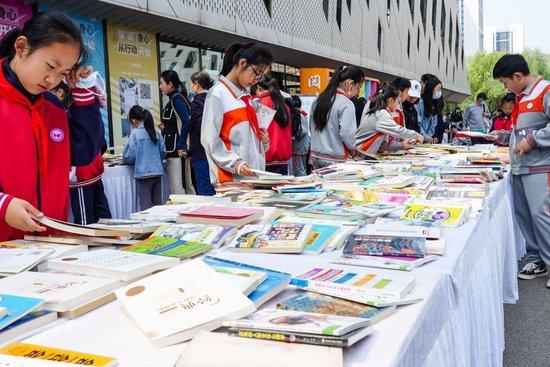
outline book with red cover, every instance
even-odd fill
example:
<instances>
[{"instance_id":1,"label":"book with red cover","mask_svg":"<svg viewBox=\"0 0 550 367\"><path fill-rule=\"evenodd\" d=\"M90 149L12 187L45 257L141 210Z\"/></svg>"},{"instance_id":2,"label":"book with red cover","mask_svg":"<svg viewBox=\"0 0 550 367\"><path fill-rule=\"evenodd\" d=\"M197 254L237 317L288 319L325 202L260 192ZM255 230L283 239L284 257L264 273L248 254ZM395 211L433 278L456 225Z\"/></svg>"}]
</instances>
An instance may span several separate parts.
<instances>
[{"instance_id":1,"label":"book with red cover","mask_svg":"<svg viewBox=\"0 0 550 367\"><path fill-rule=\"evenodd\" d=\"M184 212L180 212L178 220L180 222L190 223L217 224L227 224L239 226L239 227L252 222L260 218L263 214L263 210L243 207L230 207L224 206L206 205Z\"/></svg>"}]
</instances>

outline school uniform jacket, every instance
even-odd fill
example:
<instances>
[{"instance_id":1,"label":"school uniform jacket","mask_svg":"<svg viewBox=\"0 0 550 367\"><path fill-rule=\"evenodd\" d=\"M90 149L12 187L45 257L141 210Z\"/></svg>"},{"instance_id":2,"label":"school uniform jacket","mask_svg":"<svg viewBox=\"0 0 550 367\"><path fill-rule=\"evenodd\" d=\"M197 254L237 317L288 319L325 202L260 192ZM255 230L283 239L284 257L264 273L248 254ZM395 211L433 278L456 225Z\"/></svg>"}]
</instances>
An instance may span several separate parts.
<instances>
[{"instance_id":1,"label":"school uniform jacket","mask_svg":"<svg viewBox=\"0 0 550 367\"><path fill-rule=\"evenodd\" d=\"M274 118L267 129L270 140L270 147L266 154L266 165L285 165L292 156L292 124L290 116L290 109L285 105L284 107L288 115L288 120L286 128L281 128ZM268 91L258 98L260 104L262 104L272 109L275 108L274 103Z\"/></svg>"},{"instance_id":2,"label":"school uniform jacket","mask_svg":"<svg viewBox=\"0 0 550 367\"><path fill-rule=\"evenodd\" d=\"M239 88L226 78L221 76L219 82L208 92L204 107L201 130L201 141L208 159L212 184L221 184L234 181L238 181L242 178L238 174L239 168L245 163L252 169L265 170L265 154L269 146L262 143L257 117L250 103L251 97L248 91Z\"/></svg>"}]
</instances>

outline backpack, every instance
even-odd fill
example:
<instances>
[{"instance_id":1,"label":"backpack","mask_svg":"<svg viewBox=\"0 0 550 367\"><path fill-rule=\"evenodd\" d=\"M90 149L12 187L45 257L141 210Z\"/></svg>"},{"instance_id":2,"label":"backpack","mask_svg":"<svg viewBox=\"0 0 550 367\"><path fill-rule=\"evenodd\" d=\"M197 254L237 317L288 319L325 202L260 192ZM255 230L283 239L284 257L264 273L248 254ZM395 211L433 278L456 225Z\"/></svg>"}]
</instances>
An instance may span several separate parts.
<instances>
[{"instance_id":1,"label":"backpack","mask_svg":"<svg viewBox=\"0 0 550 367\"><path fill-rule=\"evenodd\" d=\"M294 107L291 99L288 98L284 100L290 110L291 117L292 135L292 140L296 141L302 138L303 132L301 120L302 118L300 111L298 108Z\"/></svg>"}]
</instances>

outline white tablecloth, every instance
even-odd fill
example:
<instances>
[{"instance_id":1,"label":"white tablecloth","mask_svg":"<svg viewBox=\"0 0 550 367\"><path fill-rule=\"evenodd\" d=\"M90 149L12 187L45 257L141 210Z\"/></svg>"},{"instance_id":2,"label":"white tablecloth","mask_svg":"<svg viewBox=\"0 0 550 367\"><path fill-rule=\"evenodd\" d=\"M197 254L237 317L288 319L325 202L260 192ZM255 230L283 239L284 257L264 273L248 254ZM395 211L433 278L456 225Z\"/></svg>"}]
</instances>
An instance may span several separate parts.
<instances>
[{"instance_id":1,"label":"white tablecloth","mask_svg":"<svg viewBox=\"0 0 550 367\"><path fill-rule=\"evenodd\" d=\"M104 189L110 208L112 218L123 219L129 219L131 214L140 210L136 193L136 188L133 170L133 166L123 165L118 165L111 167L106 166L102 178ZM168 200L168 188L166 180L163 177L163 201Z\"/></svg>"},{"instance_id":2,"label":"white tablecloth","mask_svg":"<svg viewBox=\"0 0 550 367\"><path fill-rule=\"evenodd\" d=\"M376 324L372 335L344 352L345 366L478 366L502 366L502 353L504 349L503 302L513 302L518 298L516 277L517 259L523 254L522 239L514 222L508 178L493 185L482 215L458 228L443 230L448 243L445 256L412 272L417 282L414 292L423 296L423 301L413 305L399 307L396 313ZM118 357L120 367L141 366L172 367L180 352L185 348L185 344L159 349L152 346L121 310L120 304L116 301L78 319L60 323L32 337L27 341L53 346ZM298 275L317 265L327 266L327 260L340 253L324 254L319 256L299 255L241 254L220 250L216 256L286 271ZM272 306L296 292L290 286L267 305Z\"/></svg>"}]
</instances>

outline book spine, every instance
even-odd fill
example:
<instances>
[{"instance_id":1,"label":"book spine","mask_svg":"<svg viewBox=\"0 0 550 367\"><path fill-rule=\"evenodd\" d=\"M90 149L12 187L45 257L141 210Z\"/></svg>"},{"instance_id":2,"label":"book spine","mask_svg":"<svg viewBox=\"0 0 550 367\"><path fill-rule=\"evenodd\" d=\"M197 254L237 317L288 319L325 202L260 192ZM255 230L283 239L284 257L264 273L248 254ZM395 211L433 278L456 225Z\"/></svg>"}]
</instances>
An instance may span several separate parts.
<instances>
[{"instance_id":1,"label":"book spine","mask_svg":"<svg viewBox=\"0 0 550 367\"><path fill-rule=\"evenodd\" d=\"M329 291L345 294L355 295L361 298L368 297L366 298L381 299L387 298L396 299L400 299L402 295L386 291L382 289L365 288L361 287L322 281L316 281L303 279L293 278L291 284L301 288L321 293Z\"/></svg>"},{"instance_id":2,"label":"book spine","mask_svg":"<svg viewBox=\"0 0 550 367\"><path fill-rule=\"evenodd\" d=\"M287 332L279 332L247 329L245 328L230 328L227 335L234 336L255 339L267 340L285 342L304 344L318 345L343 348L349 346L346 340L341 338L329 337L319 335L315 335Z\"/></svg>"}]
</instances>

